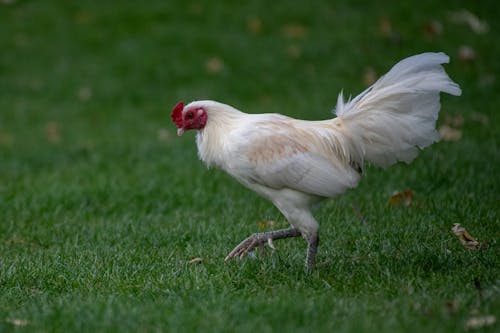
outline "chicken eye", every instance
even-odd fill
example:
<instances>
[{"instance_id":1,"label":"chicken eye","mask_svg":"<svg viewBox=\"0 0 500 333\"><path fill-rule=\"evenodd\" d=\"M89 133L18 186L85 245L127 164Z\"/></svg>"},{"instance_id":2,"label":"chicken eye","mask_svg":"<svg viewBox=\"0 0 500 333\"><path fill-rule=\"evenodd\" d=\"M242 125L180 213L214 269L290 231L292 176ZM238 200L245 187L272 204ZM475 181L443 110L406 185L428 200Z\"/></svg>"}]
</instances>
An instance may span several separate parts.
<instances>
[{"instance_id":1,"label":"chicken eye","mask_svg":"<svg viewBox=\"0 0 500 333\"><path fill-rule=\"evenodd\" d=\"M187 113L186 117L188 118L186 119L193 119L194 117L193 113L192 112L188 112L190 113Z\"/></svg>"}]
</instances>

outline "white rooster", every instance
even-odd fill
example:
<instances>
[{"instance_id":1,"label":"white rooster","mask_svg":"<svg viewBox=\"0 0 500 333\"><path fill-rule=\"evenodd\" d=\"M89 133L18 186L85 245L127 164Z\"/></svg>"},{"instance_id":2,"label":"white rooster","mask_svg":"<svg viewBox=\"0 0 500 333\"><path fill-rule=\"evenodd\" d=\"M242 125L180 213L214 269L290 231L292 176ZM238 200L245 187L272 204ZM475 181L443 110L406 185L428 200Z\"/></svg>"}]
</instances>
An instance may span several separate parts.
<instances>
[{"instance_id":1,"label":"white rooster","mask_svg":"<svg viewBox=\"0 0 500 333\"><path fill-rule=\"evenodd\" d=\"M441 65L450 61L445 53L425 53L407 58L401 61L369 88L352 100L345 102L340 93L335 111L336 117L328 120L316 121L297 120L280 114L246 114L228 105L212 101L195 101L185 106L181 101L174 107L171 116L178 129L179 136L188 130L197 130L196 141L200 159L207 164L224 170L244 185L270 201L281 211L291 225L288 229L253 234L242 242L227 255L226 260L236 257L242 258L252 250L278 239L301 236L308 242L306 266L309 270L314 267L319 239L318 232L319 226L310 210L312 205L326 198L334 197L358 185L365 161L384 168L399 161L410 162L415 158L419 150L428 146L439 139L435 126L440 108L440 92L456 95L462 94L459 86L450 79Z\"/></svg>"}]
</instances>

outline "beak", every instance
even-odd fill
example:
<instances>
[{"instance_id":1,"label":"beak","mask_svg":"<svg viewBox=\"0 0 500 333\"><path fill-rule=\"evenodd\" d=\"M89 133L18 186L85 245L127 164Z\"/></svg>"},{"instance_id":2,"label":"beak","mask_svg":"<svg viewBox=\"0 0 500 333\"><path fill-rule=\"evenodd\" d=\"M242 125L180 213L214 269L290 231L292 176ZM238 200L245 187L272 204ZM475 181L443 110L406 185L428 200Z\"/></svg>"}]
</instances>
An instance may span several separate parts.
<instances>
[{"instance_id":1,"label":"beak","mask_svg":"<svg viewBox=\"0 0 500 333\"><path fill-rule=\"evenodd\" d=\"M184 131L184 129L182 128L178 128L177 130L177 134L179 137L183 135Z\"/></svg>"}]
</instances>

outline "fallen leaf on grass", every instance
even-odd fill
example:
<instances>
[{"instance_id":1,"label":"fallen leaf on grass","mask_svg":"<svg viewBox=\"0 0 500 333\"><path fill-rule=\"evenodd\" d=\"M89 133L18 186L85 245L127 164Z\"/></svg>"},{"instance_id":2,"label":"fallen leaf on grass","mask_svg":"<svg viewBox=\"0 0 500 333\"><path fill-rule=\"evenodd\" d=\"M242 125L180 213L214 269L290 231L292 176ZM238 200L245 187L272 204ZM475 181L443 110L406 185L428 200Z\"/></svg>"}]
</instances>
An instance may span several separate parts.
<instances>
[{"instance_id":1,"label":"fallen leaf on grass","mask_svg":"<svg viewBox=\"0 0 500 333\"><path fill-rule=\"evenodd\" d=\"M457 24L464 24L468 25L470 29L474 32L478 34L483 34L489 31L489 27L488 23L484 21L479 19L476 15L467 10L464 9L462 10L450 13L450 17L451 21Z\"/></svg>"},{"instance_id":2,"label":"fallen leaf on grass","mask_svg":"<svg viewBox=\"0 0 500 333\"><path fill-rule=\"evenodd\" d=\"M78 89L77 95L78 99L82 102L85 102L91 99L92 95L92 89L89 87L82 87Z\"/></svg>"},{"instance_id":3,"label":"fallen leaf on grass","mask_svg":"<svg viewBox=\"0 0 500 333\"><path fill-rule=\"evenodd\" d=\"M362 80L364 85L367 87L373 85L376 81L378 78L378 77L375 71L372 67L367 67L364 71Z\"/></svg>"},{"instance_id":4,"label":"fallen leaf on grass","mask_svg":"<svg viewBox=\"0 0 500 333\"><path fill-rule=\"evenodd\" d=\"M393 207L400 205L407 207L411 205L414 195L413 191L408 189L409 190L406 190L401 192L397 191L393 192L393 193L389 200L389 204L392 208Z\"/></svg>"},{"instance_id":5,"label":"fallen leaf on grass","mask_svg":"<svg viewBox=\"0 0 500 333\"><path fill-rule=\"evenodd\" d=\"M396 44L396 45L401 43L402 37L400 32L396 31L392 28L392 24L390 20L386 17L381 17L379 20L379 31L382 36L388 39L391 43Z\"/></svg>"},{"instance_id":6,"label":"fallen leaf on grass","mask_svg":"<svg viewBox=\"0 0 500 333\"><path fill-rule=\"evenodd\" d=\"M471 47L466 45L463 45L459 47L458 52L458 59L463 62L465 63L469 63L474 61L476 58L476 54L475 50Z\"/></svg>"},{"instance_id":7,"label":"fallen leaf on grass","mask_svg":"<svg viewBox=\"0 0 500 333\"><path fill-rule=\"evenodd\" d=\"M276 221L270 220L268 221L261 221L257 222L259 228L261 229L265 229L274 227L277 223Z\"/></svg>"},{"instance_id":8,"label":"fallen leaf on grass","mask_svg":"<svg viewBox=\"0 0 500 333\"><path fill-rule=\"evenodd\" d=\"M473 121L478 122L483 125L487 125L489 123L489 119L488 116L483 114L479 112L472 112L470 116Z\"/></svg>"},{"instance_id":9,"label":"fallen leaf on grass","mask_svg":"<svg viewBox=\"0 0 500 333\"><path fill-rule=\"evenodd\" d=\"M472 250L476 250L482 248L487 247L487 244L483 243L482 243L477 240L463 227L458 223L454 223L452 227L452 231L458 238L463 246L468 249Z\"/></svg>"},{"instance_id":10,"label":"fallen leaf on grass","mask_svg":"<svg viewBox=\"0 0 500 333\"><path fill-rule=\"evenodd\" d=\"M30 291L31 295L38 295L43 293L44 292L40 290L35 288L31 288Z\"/></svg>"},{"instance_id":11,"label":"fallen leaf on grass","mask_svg":"<svg viewBox=\"0 0 500 333\"><path fill-rule=\"evenodd\" d=\"M431 39L435 39L441 36L443 32L443 26L441 22L436 20L430 20L424 27L424 33L427 38Z\"/></svg>"},{"instance_id":12,"label":"fallen leaf on grass","mask_svg":"<svg viewBox=\"0 0 500 333\"><path fill-rule=\"evenodd\" d=\"M20 326L25 326L29 324L29 322L28 320L20 319L7 319L7 322L15 326L22 327Z\"/></svg>"},{"instance_id":13,"label":"fallen leaf on grass","mask_svg":"<svg viewBox=\"0 0 500 333\"><path fill-rule=\"evenodd\" d=\"M441 125L438 130L441 140L446 141L459 141L462 137L462 132L460 129L456 129L451 127L447 125Z\"/></svg>"},{"instance_id":14,"label":"fallen leaf on grass","mask_svg":"<svg viewBox=\"0 0 500 333\"><path fill-rule=\"evenodd\" d=\"M58 123L54 121L51 121L46 123L44 129L46 137L49 142L53 144L57 144L61 142L60 128Z\"/></svg>"},{"instance_id":15,"label":"fallen leaf on grass","mask_svg":"<svg viewBox=\"0 0 500 333\"><path fill-rule=\"evenodd\" d=\"M204 5L198 2L192 2L188 7L189 12L194 15L199 15L203 14L204 10Z\"/></svg>"},{"instance_id":16,"label":"fallen leaf on grass","mask_svg":"<svg viewBox=\"0 0 500 333\"><path fill-rule=\"evenodd\" d=\"M198 264L202 262L203 260L203 259L199 257L195 257L197 258L194 258L188 261L189 264Z\"/></svg>"},{"instance_id":17,"label":"fallen leaf on grass","mask_svg":"<svg viewBox=\"0 0 500 333\"><path fill-rule=\"evenodd\" d=\"M293 39L299 39L303 38L307 36L307 28L302 25L295 23L290 23L284 25L281 30L283 35L288 38Z\"/></svg>"},{"instance_id":18,"label":"fallen leaf on grass","mask_svg":"<svg viewBox=\"0 0 500 333\"><path fill-rule=\"evenodd\" d=\"M206 61L205 66L206 71L210 74L216 74L220 73L223 69L224 68L224 64L220 58L216 57L212 57Z\"/></svg>"},{"instance_id":19,"label":"fallen leaf on grass","mask_svg":"<svg viewBox=\"0 0 500 333\"><path fill-rule=\"evenodd\" d=\"M440 126L438 130L441 140L446 141L459 141L462 137L462 132L461 127L463 127L465 121L464 116L460 113L452 115L447 115L444 120L444 125Z\"/></svg>"},{"instance_id":20,"label":"fallen leaf on grass","mask_svg":"<svg viewBox=\"0 0 500 333\"><path fill-rule=\"evenodd\" d=\"M296 59L300 57L302 53L302 51L299 45L295 44L292 44L288 46L286 50L287 55L291 57L292 58Z\"/></svg>"},{"instance_id":21,"label":"fallen leaf on grass","mask_svg":"<svg viewBox=\"0 0 500 333\"><path fill-rule=\"evenodd\" d=\"M466 330L477 329L493 325L496 321L496 317L493 315L487 315L485 316L481 316L469 318L465 324L465 328Z\"/></svg>"},{"instance_id":22,"label":"fallen leaf on grass","mask_svg":"<svg viewBox=\"0 0 500 333\"><path fill-rule=\"evenodd\" d=\"M456 313L458 309L458 305L457 301L453 300L447 300L445 303L445 307L447 312L450 314L454 314Z\"/></svg>"},{"instance_id":23,"label":"fallen leaf on grass","mask_svg":"<svg viewBox=\"0 0 500 333\"><path fill-rule=\"evenodd\" d=\"M258 18L254 17L247 19L247 30L252 34L257 35L261 33L262 31L262 21Z\"/></svg>"},{"instance_id":24,"label":"fallen leaf on grass","mask_svg":"<svg viewBox=\"0 0 500 333\"><path fill-rule=\"evenodd\" d=\"M90 22L91 17L90 13L87 11L81 10L75 13L77 14L74 15L74 19L77 24L86 24Z\"/></svg>"},{"instance_id":25,"label":"fallen leaf on grass","mask_svg":"<svg viewBox=\"0 0 500 333\"><path fill-rule=\"evenodd\" d=\"M167 129L163 128L159 128L157 132L157 137L160 142L168 142L171 137L170 133Z\"/></svg>"},{"instance_id":26,"label":"fallen leaf on grass","mask_svg":"<svg viewBox=\"0 0 500 333\"><path fill-rule=\"evenodd\" d=\"M382 36L386 37L390 37L390 36L392 33L392 25L390 20L386 17L381 17L379 20L379 31Z\"/></svg>"},{"instance_id":27,"label":"fallen leaf on grass","mask_svg":"<svg viewBox=\"0 0 500 333\"><path fill-rule=\"evenodd\" d=\"M16 235L13 235L13 236L6 240L5 243L8 245L24 245L26 242L26 240Z\"/></svg>"},{"instance_id":28,"label":"fallen leaf on grass","mask_svg":"<svg viewBox=\"0 0 500 333\"><path fill-rule=\"evenodd\" d=\"M0 131L0 146L9 146L13 141L13 140L12 136L8 133L6 132Z\"/></svg>"},{"instance_id":29,"label":"fallen leaf on grass","mask_svg":"<svg viewBox=\"0 0 500 333\"><path fill-rule=\"evenodd\" d=\"M464 116L460 113L456 113L458 114L444 116L446 117L445 118L444 123L447 125L457 128L462 127L464 124Z\"/></svg>"}]
</instances>

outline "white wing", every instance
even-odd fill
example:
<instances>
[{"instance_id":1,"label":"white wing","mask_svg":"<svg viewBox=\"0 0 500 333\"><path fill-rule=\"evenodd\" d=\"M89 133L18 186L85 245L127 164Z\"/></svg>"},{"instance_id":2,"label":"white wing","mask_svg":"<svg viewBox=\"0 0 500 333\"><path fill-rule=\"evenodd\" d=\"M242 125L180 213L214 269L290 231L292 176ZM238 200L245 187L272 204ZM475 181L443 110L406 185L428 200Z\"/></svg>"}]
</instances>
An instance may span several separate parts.
<instances>
[{"instance_id":1,"label":"white wing","mask_svg":"<svg viewBox=\"0 0 500 333\"><path fill-rule=\"evenodd\" d=\"M238 134L238 139L234 146L235 159L228 163L229 167L227 171L234 176L245 182L255 183L276 189L287 188L322 197L331 197L339 194L348 189L356 186L360 177L359 173L347 163L341 161L338 157L328 155L331 151L321 151L322 144L318 143L319 138L313 130L309 132L295 128L288 122L281 122L260 123L251 129Z\"/></svg>"}]
</instances>

